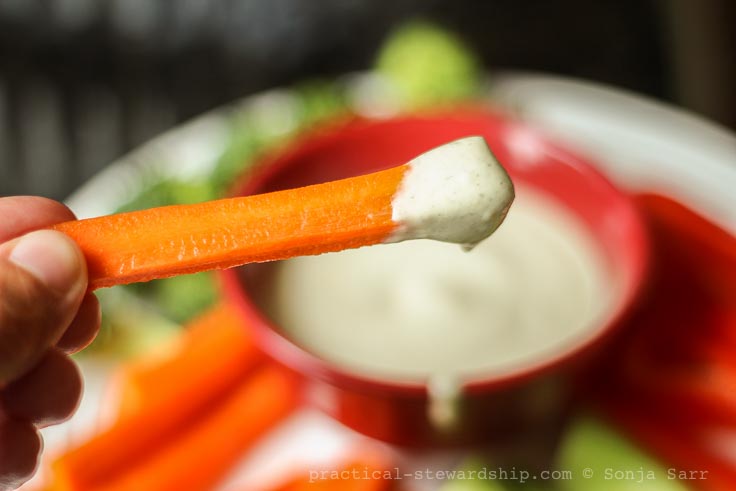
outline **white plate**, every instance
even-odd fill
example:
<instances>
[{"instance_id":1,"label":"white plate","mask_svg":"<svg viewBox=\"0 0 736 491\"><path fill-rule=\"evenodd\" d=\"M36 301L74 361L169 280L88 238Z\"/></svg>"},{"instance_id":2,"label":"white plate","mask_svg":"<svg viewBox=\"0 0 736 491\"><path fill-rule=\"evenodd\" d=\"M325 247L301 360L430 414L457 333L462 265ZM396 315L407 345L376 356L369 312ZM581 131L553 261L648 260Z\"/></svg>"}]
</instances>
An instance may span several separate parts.
<instances>
[{"instance_id":1,"label":"white plate","mask_svg":"<svg viewBox=\"0 0 736 491\"><path fill-rule=\"evenodd\" d=\"M677 199L731 232L736 234L736 135L724 128L692 114L638 95L583 81L542 75L522 74L506 74L496 78L490 89L491 97L517 117L543 129L555 138L592 156L609 176L621 186L636 191L655 191Z\"/></svg>"},{"instance_id":2,"label":"white plate","mask_svg":"<svg viewBox=\"0 0 736 491\"><path fill-rule=\"evenodd\" d=\"M612 179L627 189L638 191L656 191L676 198L736 234L736 136L723 128L682 111L636 95L586 82L542 75L506 73L495 77L489 86L489 97L501 108L592 156ZM277 120L290 111L288 92L278 90L247 98L242 102L207 114L164 134L111 165L69 197L68 204L80 218L107 214L132 197L151 168L164 175L184 177L208 172L226 145L230 121L249 111L272 117ZM295 416L244 459L242 464L224 485L223 489L244 489L253 486L254 481L266 481L284 468L293 468L297 461L314 464L339 456L359 436L321 415L305 410ZM71 421L57 427L44 430L47 454L52 456L95 427L103 395L106 372L100 365L82 365L88 387L80 409ZM377 98L374 77L361 75L345 78L359 102ZM458 457L448 455L439 459L433 456L431 467L441 468ZM426 482L420 489L433 489L437 484ZM370 94L360 94L364 87ZM42 472L34 483L42 480Z\"/></svg>"}]
</instances>

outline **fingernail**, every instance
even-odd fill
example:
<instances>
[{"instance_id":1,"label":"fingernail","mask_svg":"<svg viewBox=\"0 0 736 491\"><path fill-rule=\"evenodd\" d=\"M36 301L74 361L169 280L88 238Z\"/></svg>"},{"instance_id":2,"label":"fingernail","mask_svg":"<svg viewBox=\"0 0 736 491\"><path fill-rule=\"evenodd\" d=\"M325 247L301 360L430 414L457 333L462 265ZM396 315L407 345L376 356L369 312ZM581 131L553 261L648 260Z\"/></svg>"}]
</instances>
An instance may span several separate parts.
<instances>
[{"instance_id":1,"label":"fingernail","mask_svg":"<svg viewBox=\"0 0 736 491\"><path fill-rule=\"evenodd\" d=\"M10 253L9 260L30 273L50 288L60 293L74 288L80 281L82 266L80 255L71 240L59 232L48 230L34 231L21 237Z\"/></svg>"}]
</instances>

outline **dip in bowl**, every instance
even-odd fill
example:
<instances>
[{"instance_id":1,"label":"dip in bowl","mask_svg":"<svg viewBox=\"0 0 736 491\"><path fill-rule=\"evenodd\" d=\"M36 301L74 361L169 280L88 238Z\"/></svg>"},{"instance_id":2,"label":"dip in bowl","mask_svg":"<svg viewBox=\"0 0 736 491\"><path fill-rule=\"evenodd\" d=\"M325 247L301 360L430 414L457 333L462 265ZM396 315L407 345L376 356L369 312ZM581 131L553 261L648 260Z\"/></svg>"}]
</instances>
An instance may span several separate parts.
<instances>
[{"instance_id":1,"label":"dip in bowl","mask_svg":"<svg viewBox=\"0 0 736 491\"><path fill-rule=\"evenodd\" d=\"M536 431L553 426L563 415L571 394L572 378L619 323L635 299L645 276L648 246L645 229L631 201L579 157L553 144L527 127L488 111L471 109L377 121L357 120L309 135L268 160L240 191L245 195L307 185L372 172L400 164L437 145L466 136L481 135L513 179L517 198L497 232L467 253L456 245L423 241L412 241L241 268L223 272L226 294L238 306L267 353L304 377L306 398L345 424L366 434L395 443L419 445L451 444L497 439L523 431Z\"/></svg>"}]
</instances>

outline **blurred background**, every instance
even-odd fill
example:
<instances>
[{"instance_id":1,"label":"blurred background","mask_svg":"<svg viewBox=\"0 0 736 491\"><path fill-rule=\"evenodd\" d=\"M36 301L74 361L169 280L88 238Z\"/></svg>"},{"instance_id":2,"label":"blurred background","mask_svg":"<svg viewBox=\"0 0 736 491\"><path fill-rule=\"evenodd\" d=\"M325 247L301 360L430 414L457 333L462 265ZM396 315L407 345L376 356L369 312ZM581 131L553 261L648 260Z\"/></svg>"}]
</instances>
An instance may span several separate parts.
<instances>
[{"instance_id":1,"label":"blurred background","mask_svg":"<svg viewBox=\"0 0 736 491\"><path fill-rule=\"evenodd\" d=\"M666 200L637 196L655 242L650 294L628 324L630 328L590 375L604 394L587 394L560 436L555 458L559 469L579 469L592 463L665 472L664 464L712 470L727 481L695 489L736 489L736 297L736 248L732 237L736 228L736 139L728 130L736 129L736 8L734 0L145 0L0 0L0 195L35 194L62 200L78 190L67 203L81 217L215 199L266 152L313 126L348 113L382 117L392 113L475 97L494 102L506 112L591 157L616 184L632 194L653 193ZM105 314L97 341L78 357L87 388L78 414L66 424L43 429L46 457L31 488L51 476L49 463L75 446L107 440L100 430L123 419L126 410L150 430L162 388L171 401L212 406L180 424L181 435L154 446L109 481L127 477L155 462L217 413L223 398L248 380L235 370L227 387L212 370L192 384L188 374L206 366L218 371L232 356L241 359L243 329L237 315L208 324L199 320L223 313L218 279L208 272L97 291ZM293 454L325 457L344 453L357 436L327 417L299 408L294 418L268 434L255 458L247 452L253 442L235 442L227 458L212 457L211 479L233 472L220 490L249 489L253 474L280 475L263 461L288 465ZM598 488L589 480L566 481L529 489L629 491L625 478L615 487L598 473ZM256 93L261 93L149 145L140 146L170 128L214 108ZM522 437L517 439L520 461L541 460ZM81 184L134 148L141 148L82 189ZM658 490L683 491L685 483L660 478ZM684 113L617 90L650 97L689 110ZM183 487L139 486L134 489L179 489ZM229 429L215 438L238 437ZM479 64L490 80L479 77Z\"/></svg>"},{"instance_id":2,"label":"blurred background","mask_svg":"<svg viewBox=\"0 0 736 491\"><path fill-rule=\"evenodd\" d=\"M60 199L115 158L162 131L207 110L250 93L313 76L327 76L371 67L378 45L394 27L411 18L422 17L454 30L478 53L491 74L496 68L541 71L603 82L684 106L727 126L736 128L736 4L729 0L561 0L557 1L531 0L393 0L389 2L365 0L0 0L0 194L38 194Z\"/></svg>"}]
</instances>

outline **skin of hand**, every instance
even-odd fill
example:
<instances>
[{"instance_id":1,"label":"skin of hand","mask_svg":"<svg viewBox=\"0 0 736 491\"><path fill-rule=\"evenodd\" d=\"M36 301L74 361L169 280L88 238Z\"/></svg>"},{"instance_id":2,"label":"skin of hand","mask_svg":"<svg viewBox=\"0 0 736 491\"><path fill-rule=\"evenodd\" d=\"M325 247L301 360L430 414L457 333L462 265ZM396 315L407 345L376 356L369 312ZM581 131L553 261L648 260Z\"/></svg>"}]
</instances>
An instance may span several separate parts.
<instances>
[{"instance_id":1,"label":"skin of hand","mask_svg":"<svg viewBox=\"0 0 736 491\"><path fill-rule=\"evenodd\" d=\"M100 308L96 297L87 291L87 273L84 258L74 242L59 232L41 229L53 224L74 219L72 212L62 204L45 198L20 196L0 198L0 489L13 489L31 477L37 466L42 446L39 428L59 423L69 418L76 408L81 397L82 383L79 371L69 355L87 346L98 332L100 323Z\"/></svg>"}]
</instances>

